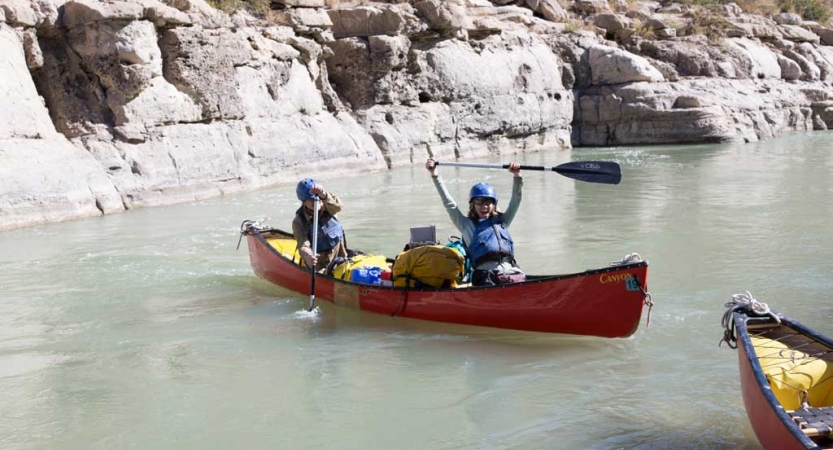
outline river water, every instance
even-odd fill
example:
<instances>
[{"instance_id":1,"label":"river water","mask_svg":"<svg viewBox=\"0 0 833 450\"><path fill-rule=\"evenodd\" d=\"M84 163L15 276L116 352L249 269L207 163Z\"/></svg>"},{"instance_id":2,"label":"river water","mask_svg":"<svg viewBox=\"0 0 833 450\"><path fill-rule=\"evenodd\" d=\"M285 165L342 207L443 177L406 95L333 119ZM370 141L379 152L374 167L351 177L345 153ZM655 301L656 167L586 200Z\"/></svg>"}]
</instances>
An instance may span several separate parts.
<instances>
[{"instance_id":1,"label":"river water","mask_svg":"<svg viewBox=\"0 0 833 450\"><path fill-rule=\"evenodd\" d=\"M650 262L648 285L656 305L631 339L611 339L549 335L430 323L358 312L323 304L312 314L303 311L309 300L255 278L250 268L245 243L235 252L240 221L268 217L272 226L288 229L297 203L292 185L205 201L0 233L0 449L45 449L591 449L758 449L759 445L749 425L739 393L736 353L719 345L723 304L742 291L826 334L833 334L829 293L833 290L833 151L833 133L813 133L752 144L607 148L516 156L524 163L553 165L572 160L614 160L623 165L623 182L616 186L577 182L553 173L526 171L523 203L512 227L519 262L528 274L574 273L602 266L635 251ZM409 227L436 224L442 237L454 231L425 170L417 166L347 179L324 179L325 186L347 204L342 214L351 247L392 256L405 245ZM442 172L456 198L464 201L469 185L482 180L493 182L506 205L512 178L506 171L443 167Z\"/></svg>"}]
</instances>

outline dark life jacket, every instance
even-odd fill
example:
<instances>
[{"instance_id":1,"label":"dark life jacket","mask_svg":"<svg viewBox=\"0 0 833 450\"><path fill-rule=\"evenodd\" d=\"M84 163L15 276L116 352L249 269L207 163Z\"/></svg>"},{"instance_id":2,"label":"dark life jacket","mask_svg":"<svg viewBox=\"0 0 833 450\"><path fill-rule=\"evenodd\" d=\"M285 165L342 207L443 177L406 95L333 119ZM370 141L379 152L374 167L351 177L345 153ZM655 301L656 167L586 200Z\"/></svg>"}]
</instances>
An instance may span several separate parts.
<instances>
[{"instance_id":1,"label":"dark life jacket","mask_svg":"<svg viewBox=\"0 0 833 450\"><path fill-rule=\"evenodd\" d=\"M329 251L336 247L343 238L343 228L339 221L325 210L319 220L319 226L316 252L320 253ZM308 222L305 213L305 209L302 205L295 214L299 216L307 231L307 237L311 243L314 231L313 228L314 223L312 221Z\"/></svg>"},{"instance_id":2,"label":"dark life jacket","mask_svg":"<svg viewBox=\"0 0 833 450\"><path fill-rule=\"evenodd\" d=\"M467 245L469 251L469 255L475 267L484 262L505 258L514 259L514 250L513 241L506 226L502 221L502 217L499 215L490 218L482 220L475 225L472 242Z\"/></svg>"}]
</instances>

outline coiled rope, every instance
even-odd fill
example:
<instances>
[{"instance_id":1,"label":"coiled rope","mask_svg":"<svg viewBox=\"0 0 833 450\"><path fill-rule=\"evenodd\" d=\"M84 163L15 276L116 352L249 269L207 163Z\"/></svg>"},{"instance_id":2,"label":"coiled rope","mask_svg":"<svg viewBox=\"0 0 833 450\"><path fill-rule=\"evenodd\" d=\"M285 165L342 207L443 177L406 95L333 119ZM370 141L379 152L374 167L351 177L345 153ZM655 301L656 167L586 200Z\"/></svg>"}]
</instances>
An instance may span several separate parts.
<instances>
[{"instance_id":1,"label":"coiled rope","mask_svg":"<svg viewBox=\"0 0 833 450\"><path fill-rule=\"evenodd\" d=\"M244 220L241 224L239 232L240 232L240 236L237 245L236 250L239 250L240 245L242 241L243 236L249 234L253 229L262 229L262 224L271 219L268 217L253 220Z\"/></svg>"},{"instance_id":2,"label":"coiled rope","mask_svg":"<svg viewBox=\"0 0 833 450\"><path fill-rule=\"evenodd\" d=\"M612 266L621 265L639 262L643 261L642 257L637 253L634 252L627 255L621 260L608 263Z\"/></svg>"},{"instance_id":3,"label":"coiled rope","mask_svg":"<svg viewBox=\"0 0 833 450\"><path fill-rule=\"evenodd\" d=\"M729 347L733 349L737 349L734 316L734 312L743 311L748 315L761 316L771 316L778 324L781 320L772 312L766 303L760 302L753 298L751 293L748 291L744 294L734 294L731 300L724 305L727 309L724 313L721 322L724 329L724 334L719 344L719 347L725 341Z\"/></svg>"}]
</instances>

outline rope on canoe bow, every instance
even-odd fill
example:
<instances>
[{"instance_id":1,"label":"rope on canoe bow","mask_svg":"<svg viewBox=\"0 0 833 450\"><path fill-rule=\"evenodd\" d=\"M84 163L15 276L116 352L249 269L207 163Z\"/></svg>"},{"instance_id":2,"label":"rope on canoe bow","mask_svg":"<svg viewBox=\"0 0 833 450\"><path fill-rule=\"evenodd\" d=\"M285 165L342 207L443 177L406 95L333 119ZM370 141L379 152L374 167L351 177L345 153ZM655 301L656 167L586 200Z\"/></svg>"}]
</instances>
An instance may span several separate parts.
<instances>
[{"instance_id":1,"label":"rope on canoe bow","mask_svg":"<svg viewBox=\"0 0 833 450\"><path fill-rule=\"evenodd\" d=\"M260 229L262 224L271 218L267 217L255 220L244 220L241 224L239 232L240 232L240 235L236 249L239 250L240 245L242 241L243 236L248 234L254 229Z\"/></svg>"},{"instance_id":2,"label":"rope on canoe bow","mask_svg":"<svg viewBox=\"0 0 833 450\"><path fill-rule=\"evenodd\" d=\"M650 319L652 308L654 304L650 292L649 292L642 288L642 284L641 284L637 275L632 275L632 279L633 278L636 285L644 296L643 299L644 305L648 306L648 310L646 320L646 327L650 325Z\"/></svg>"},{"instance_id":3,"label":"rope on canoe bow","mask_svg":"<svg viewBox=\"0 0 833 450\"><path fill-rule=\"evenodd\" d=\"M634 252L627 255L620 261L609 262L611 266L621 265L639 262L643 261L643 258L639 254Z\"/></svg>"},{"instance_id":4,"label":"rope on canoe bow","mask_svg":"<svg viewBox=\"0 0 833 450\"><path fill-rule=\"evenodd\" d=\"M737 294L733 295L732 300L724 304L727 309L724 313L721 322L724 329L724 334L719 344L719 347L725 341L729 347L733 349L737 348L734 318L734 312L739 311L743 311L749 315L760 316L771 316L778 324L781 320L772 312L766 303L760 302L753 298L751 293L748 291L744 294Z\"/></svg>"}]
</instances>

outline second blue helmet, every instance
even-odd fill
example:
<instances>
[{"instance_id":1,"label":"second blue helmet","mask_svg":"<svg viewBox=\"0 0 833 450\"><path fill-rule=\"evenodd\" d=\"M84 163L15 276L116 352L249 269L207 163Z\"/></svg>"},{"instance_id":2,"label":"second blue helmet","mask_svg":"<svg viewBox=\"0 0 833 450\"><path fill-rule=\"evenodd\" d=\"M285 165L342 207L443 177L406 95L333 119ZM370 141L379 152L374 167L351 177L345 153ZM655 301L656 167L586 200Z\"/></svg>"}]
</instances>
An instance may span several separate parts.
<instances>
[{"instance_id":1,"label":"second blue helmet","mask_svg":"<svg viewBox=\"0 0 833 450\"><path fill-rule=\"evenodd\" d=\"M495 205L497 205L498 199L494 187L490 184L481 182L474 185L471 189L469 195L469 202L471 202L474 198L479 197L485 197L490 198L494 200Z\"/></svg>"},{"instance_id":2,"label":"second blue helmet","mask_svg":"<svg viewBox=\"0 0 833 450\"><path fill-rule=\"evenodd\" d=\"M309 178L305 178L299 182L296 188L296 194L299 200L303 201L313 199L317 196L309 192L316 183L314 179Z\"/></svg>"}]
</instances>

